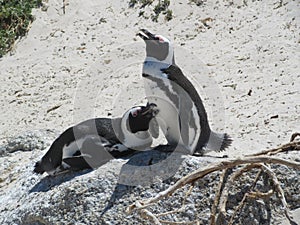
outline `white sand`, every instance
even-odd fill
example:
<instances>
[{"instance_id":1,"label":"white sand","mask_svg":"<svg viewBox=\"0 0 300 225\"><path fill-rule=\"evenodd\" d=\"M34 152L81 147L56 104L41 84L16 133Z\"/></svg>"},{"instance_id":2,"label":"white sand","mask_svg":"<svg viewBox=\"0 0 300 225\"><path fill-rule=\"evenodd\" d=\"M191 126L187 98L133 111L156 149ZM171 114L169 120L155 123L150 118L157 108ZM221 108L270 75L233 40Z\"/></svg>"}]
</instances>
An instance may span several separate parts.
<instances>
[{"instance_id":1,"label":"white sand","mask_svg":"<svg viewBox=\"0 0 300 225\"><path fill-rule=\"evenodd\" d=\"M35 10L36 19L33 23L28 35L16 44L14 52L0 59L0 102L1 106L0 129L0 140L3 141L7 138L31 129L55 129L61 132L76 122L96 116L105 117L110 114L117 115L142 99L144 93L141 75L141 66L145 52L144 42L135 36L138 29L144 27L168 37L175 43L177 63L193 81L201 94L214 130L224 130L234 138L233 145L225 152L232 156L247 154L287 142L293 132L300 131L300 75L299 22L300 18L299 1L283 1L283 6L275 10L280 1L246 1L248 6L243 6L243 1L219 1L209 1L199 8L193 4L187 4L187 0L171 1L174 19L167 23L161 17L158 23L138 17L138 8L129 10L127 1L93 0L82 1L76 0L70 1L66 9L66 14L62 14L62 1L49 0L47 11ZM213 19L210 30L204 26L201 20L209 17ZM252 89L251 97L247 94ZM194 55L188 59L189 53ZM279 118L270 119L274 116Z\"/></svg>"}]
</instances>

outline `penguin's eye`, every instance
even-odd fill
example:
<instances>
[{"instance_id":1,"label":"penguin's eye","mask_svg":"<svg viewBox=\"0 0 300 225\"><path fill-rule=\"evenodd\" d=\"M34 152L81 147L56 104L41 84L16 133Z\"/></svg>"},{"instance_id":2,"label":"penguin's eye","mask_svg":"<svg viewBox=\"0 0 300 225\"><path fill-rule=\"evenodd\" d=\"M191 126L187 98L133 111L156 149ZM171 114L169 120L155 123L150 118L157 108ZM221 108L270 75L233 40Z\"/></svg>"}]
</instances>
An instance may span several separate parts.
<instances>
[{"instance_id":1,"label":"penguin's eye","mask_svg":"<svg viewBox=\"0 0 300 225\"><path fill-rule=\"evenodd\" d=\"M138 114L140 110L136 110L131 113L133 117L136 117Z\"/></svg>"},{"instance_id":2,"label":"penguin's eye","mask_svg":"<svg viewBox=\"0 0 300 225\"><path fill-rule=\"evenodd\" d=\"M154 37L160 42L163 43L165 42L163 38L160 36L158 35Z\"/></svg>"}]
</instances>

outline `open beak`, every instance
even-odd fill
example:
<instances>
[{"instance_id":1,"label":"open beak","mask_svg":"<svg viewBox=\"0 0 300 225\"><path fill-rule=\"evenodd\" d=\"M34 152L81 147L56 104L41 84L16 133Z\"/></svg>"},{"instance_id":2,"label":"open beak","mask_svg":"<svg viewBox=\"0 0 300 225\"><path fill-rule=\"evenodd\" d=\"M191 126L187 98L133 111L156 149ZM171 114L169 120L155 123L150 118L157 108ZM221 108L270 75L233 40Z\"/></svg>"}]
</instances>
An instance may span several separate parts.
<instances>
[{"instance_id":1,"label":"open beak","mask_svg":"<svg viewBox=\"0 0 300 225\"><path fill-rule=\"evenodd\" d=\"M150 113L154 116L158 113L158 109L154 109L158 106L156 104L152 103L147 103L147 104L142 113L142 115L146 115L146 114Z\"/></svg>"},{"instance_id":2,"label":"open beak","mask_svg":"<svg viewBox=\"0 0 300 225\"><path fill-rule=\"evenodd\" d=\"M137 34L137 36L141 37L144 41L149 40L157 40L156 36L149 31L145 29L140 29L140 30Z\"/></svg>"}]
</instances>

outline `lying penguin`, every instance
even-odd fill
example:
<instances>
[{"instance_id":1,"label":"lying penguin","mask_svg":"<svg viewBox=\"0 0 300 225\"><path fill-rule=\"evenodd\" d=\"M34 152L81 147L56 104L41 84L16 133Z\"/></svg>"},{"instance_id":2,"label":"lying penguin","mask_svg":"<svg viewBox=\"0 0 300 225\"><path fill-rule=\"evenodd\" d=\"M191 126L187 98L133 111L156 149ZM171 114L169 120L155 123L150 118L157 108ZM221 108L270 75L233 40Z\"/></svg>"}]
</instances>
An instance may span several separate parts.
<instances>
[{"instance_id":1,"label":"lying penguin","mask_svg":"<svg viewBox=\"0 0 300 225\"><path fill-rule=\"evenodd\" d=\"M228 134L224 133L216 133L211 130L208 121L207 114L201 99L194 86L183 73L179 67L175 64L174 49L171 42L166 38L161 35L156 35L145 29L141 29L137 35L145 41L146 45L146 58L144 62L142 75L145 79L145 88L148 101L157 105L159 112L156 118L167 140L169 145L179 145L185 148L191 154L202 154L206 151L222 151L231 144L232 140Z\"/></svg>"},{"instance_id":2,"label":"lying penguin","mask_svg":"<svg viewBox=\"0 0 300 225\"><path fill-rule=\"evenodd\" d=\"M122 118L116 118L112 119L108 118L98 118L87 120L67 129L54 141L49 149L42 159L35 164L34 172L40 174L46 172L51 175L55 175L68 170L79 170L89 168L95 168L104 164L114 158L118 158L127 156L139 150L143 150L151 146L152 142L152 138L148 131L150 121L157 113L157 109L155 109L155 104L148 104L145 106L137 106L132 108L125 113Z\"/></svg>"}]
</instances>

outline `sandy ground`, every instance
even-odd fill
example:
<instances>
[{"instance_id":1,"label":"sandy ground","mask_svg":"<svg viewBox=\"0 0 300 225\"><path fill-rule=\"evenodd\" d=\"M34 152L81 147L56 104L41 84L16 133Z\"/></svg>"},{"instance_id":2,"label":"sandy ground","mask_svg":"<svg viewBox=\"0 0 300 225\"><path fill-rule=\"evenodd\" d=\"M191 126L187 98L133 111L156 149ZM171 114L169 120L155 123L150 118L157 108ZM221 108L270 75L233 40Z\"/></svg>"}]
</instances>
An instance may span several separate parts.
<instances>
[{"instance_id":1,"label":"sandy ground","mask_svg":"<svg viewBox=\"0 0 300 225\"><path fill-rule=\"evenodd\" d=\"M4 142L8 138L28 130L41 129L54 129L60 132L77 122L93 117L102 117L118 115L143 99L145 94L141 77L141 66L145 53L144 42L135 36L139 29L144 27L168 37L175 43L176 62L190 78L198 89L206 106L213 129L220 131L224 130L234 138L233 145L225 152L231 156L247 154L288 142L291 134L300 130L300 74L299 23L300 18L299 1L283 1L281 6L279 0L257 1L205 1L203 5L188 4L187 0L171 1L170 7L173 11L174 18L169 22L165 22L161 16L156 23L138 16L139 7L128 8L128 1L90 0L82 2L77 0L69 1L64 15L62 9L62 1L49 0L47 11L33 10L36 18L27 36L18 41L13 52L0 59L0 103L1 107L0 128L0 140ZM206 24L204 20L208 18L213 19ZM147 8L146 15L151 10Z\"/></svg>"},{"instance_id":2,"label":"sandy ground","mask_svg":"<svg viewBox=\"0 0 300 225\"><path fill-rule=\"evenodd\" d=\"M235 158L288 142L292 132L300 132L300 72L299 68L300 56L300 38L299 34L300 14L300 0L287 0L241 1L219 0L206 1L201 5L189 4L187 0L170 0L174 18L169 22L165 22L161 16L157 24L139 16L139 6L128 8L128 1L93 0L81 1L77 0L69 1L63 14L63 0L48 0L43 11L39 9L33 10L36 17L27 36L17 42L12 53L0 59L0 147L9 138L32 130L49 129L61 132L75 123L93 117L119 116L127 109L144 101L145 95L141 73L145 52L145 44L135 35L140 28L146 28L170 38L174 43L177 63L194 84L203 99L213 130L228 132L234 139L232 146L223 153ZM32 174L32 164L45 153L38 151L16 152L0 158L3 173L0 173L1 199L6 204L1 204L2 219L11 218L15 212L22 212L21 204L26 215L28 202L43 212L45 199L56 199L58 194L69 197L63 192L70 187L84 188L90 175L96 189L90 190L90 194L103 194L107 178L107 174L111 174L113 185L118 172L114 164L120 168L123 164L113 160L108 164L84 176L80 176L51 190L44 195L37 193L28 194L28 189L40 181L40 177ZM296 222L300 215L299 208L293 211ZM191 157L191 161L199 161L207 159ZM299 161L299 154L291 154L294 159ZM145 15L149 15L151 8L147 7ZM80 185L76 187L77 179L81 180ZM290 154L284 156L290 158Z\"/></svg>"}]
</instances>

